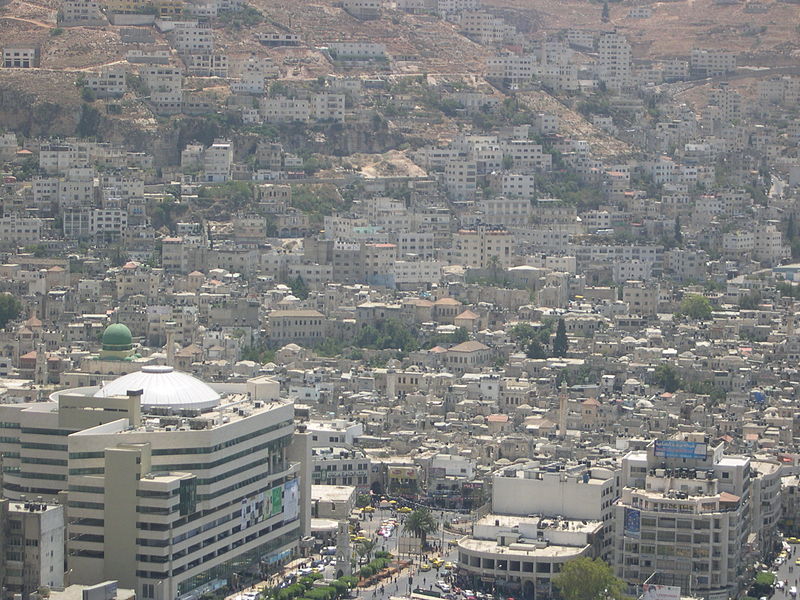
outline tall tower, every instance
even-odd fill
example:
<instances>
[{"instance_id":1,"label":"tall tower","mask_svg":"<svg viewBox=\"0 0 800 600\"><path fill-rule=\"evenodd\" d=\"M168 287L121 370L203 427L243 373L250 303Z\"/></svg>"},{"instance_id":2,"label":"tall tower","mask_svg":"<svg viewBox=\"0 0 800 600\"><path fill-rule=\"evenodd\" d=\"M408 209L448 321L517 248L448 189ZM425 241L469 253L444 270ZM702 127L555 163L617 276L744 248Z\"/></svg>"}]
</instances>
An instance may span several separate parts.
<instances>
[{"instance_id":1,"label":"tall tower","mask_svg":"<svg viewBox=\"0 0 800 600\"><path fill-rule=\"evenodd\" d=\"M48 370L47 357L44 344L40 342L36 347L36 355L34 381L36 385L47 385L49 376Z\"/></svg>"},{"instance_id":2,"label":"tall tower","mask_svg":"<svg viewBox=\"0 0 800 600\"><path fill-rule=\"evenodd\" d=\"M566 438L567 430L568 400L566 381L562 381L559 393L559 438Z\"/></svg>"},{"instance_id":3,"label":"tall tower","mask_svg":"<svg viewBox=\"0 0 800 600\"><path fill-rule=\"evenodd\" d=\"M166 363L168 366L175 367L175 323L166 323Z\"/></svg>"}]
</instances>

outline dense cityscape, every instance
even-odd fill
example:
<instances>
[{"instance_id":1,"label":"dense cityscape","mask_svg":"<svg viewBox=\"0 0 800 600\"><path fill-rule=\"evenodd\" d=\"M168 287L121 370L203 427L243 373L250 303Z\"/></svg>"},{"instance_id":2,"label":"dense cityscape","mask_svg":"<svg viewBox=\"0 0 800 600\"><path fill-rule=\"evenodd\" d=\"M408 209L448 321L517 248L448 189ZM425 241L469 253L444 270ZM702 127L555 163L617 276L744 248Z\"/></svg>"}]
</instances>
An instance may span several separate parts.
<instances>
[{"instance_id":1,"label":"dense cityscape","mask_svg":"<svg viewBox=\"0 0 800 600\"><path fill-rule=\"evenodd\" d=\"M796 600L800 573L800 405L800 12L794 0L295 0L0 0L0 600Z\"/></svg>"}]
</instances>

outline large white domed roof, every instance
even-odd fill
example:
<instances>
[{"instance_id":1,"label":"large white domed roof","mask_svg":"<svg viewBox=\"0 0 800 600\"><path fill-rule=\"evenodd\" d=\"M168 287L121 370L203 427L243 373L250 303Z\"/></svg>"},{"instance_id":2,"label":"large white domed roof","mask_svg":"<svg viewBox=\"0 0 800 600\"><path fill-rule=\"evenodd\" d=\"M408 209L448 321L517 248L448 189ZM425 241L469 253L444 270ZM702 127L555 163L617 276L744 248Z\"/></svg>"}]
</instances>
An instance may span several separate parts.
<instances>
[{"instance_id":1,"label":"large white domed roof","mask_svg":"<svg viewBox=\"0 0 800 600\"><path fill-rule=\"evenodd\" d=\"M141 371L127 374L107 383L94 393L94 397L126 396L130 391L142 390L141 404L143 409L149 408L196 409L200 410L214 407L219 404L220 395L205 383L187 373L176 371L170 366L151 365L142 367Z\"/></svg>"}]
</instances>

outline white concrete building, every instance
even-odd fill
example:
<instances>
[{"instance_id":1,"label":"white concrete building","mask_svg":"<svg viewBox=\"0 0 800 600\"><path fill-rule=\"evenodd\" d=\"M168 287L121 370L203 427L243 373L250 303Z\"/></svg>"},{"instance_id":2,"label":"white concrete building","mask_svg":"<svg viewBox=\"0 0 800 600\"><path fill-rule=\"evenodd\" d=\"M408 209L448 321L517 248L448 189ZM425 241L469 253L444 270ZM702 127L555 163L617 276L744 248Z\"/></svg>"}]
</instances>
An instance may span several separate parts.
<instances>
[{"instance_id":1,"label":"white concrete building","mask_svg":"<svg viewBox=\"0 0 800 600\"><path fill-rule=\"evenodd\" d=\"M632 66L632 56L631 45L624 36L615 31L601 33L597 42L598 61L597 66L598 78L606 84L609 89L616 91L622 90L630 86L632 82L631 70Z\"/></svg>"},{"instance_id":2,"label":"white concrete building","mask_svg":"<svg viewBox=\"0 0 800 600\"><path fill-rule=\"evenodd\" d=\"M693 48L691 52L689 64L691 72L696 75L708 77L722 75L734 71L737 65L737 58L734 52L716 49L711 49Z\"/></svg>"},{"instance_id":3,"label":"white concrete building","mask_svg":"<svg viewBox=\"0 0 800 600\"><path fill-rule=\"evenodd\" d=\"M25 501L12 501L4 505L0 503L0 515L4 532L0 536L2 544L5 576L3 589L9 594L19 594L24 598L37 592L42 585L57 589L64 586L65 511L62 505Z\"/></svg>"},{"instance_id":4,"label":"white concrete building","mask_svg":"<svg viewBox=\"0 0 800 600\"><path fill-rule=\"evenodd\" d=\"M47 403L0 405L0 418L5 426L0 448L7 460L2 492L10 498L41 496L46 499L67 493L68 563L72 582L91 584L113 578L145 599L166 600L210 589L229 578L244 562L281 562L292 556L309 525L310 435L294 433L293 404L280 398L278 384L263 377L243 383L210 385L165 366L149 366L99 386L64 390L54 393ZM115 323L103 334L103 352L121 359L133 350L130 331Z\"/></svg>"},{"instance_id":5,"label":"white concrete building","mask_svg":"<svg viewBox=\"0 0 800 600\"><path fill-rule=\"evenodd\" d=\"M710 599L737 596L744 582L745 573L741 566L748 560L751 505L750 458L723 455L723 443L713 447L700 436L686 435L686 439L656 440L644 450L630 452L623 459L620 479L621 497L615 505L615 571L629 584L639 585L657 571L660 584L679 586L682 594L690 593Z\"/></svg>"}]
</instances>

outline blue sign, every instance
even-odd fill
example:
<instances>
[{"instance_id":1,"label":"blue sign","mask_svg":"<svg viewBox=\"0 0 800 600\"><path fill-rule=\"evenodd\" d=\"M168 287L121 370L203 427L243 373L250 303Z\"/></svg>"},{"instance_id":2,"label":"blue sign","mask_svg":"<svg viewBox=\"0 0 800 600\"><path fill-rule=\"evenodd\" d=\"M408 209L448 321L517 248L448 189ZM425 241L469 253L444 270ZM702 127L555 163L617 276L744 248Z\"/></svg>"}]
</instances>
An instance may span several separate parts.
<instances>
[{"instance_id":1,"label":"blue sign","mask_svg":"<svg viewBox=\"0 0 800 600\"><path fill-rule=\"evenodd\" d=\"M707 448L706 443L676 440L656 440L654 450L655 457L670 458L699 459L704 460L707 456Z\"/></svg>"},{"instance_id":2,"label":"blue sign","mask_svg":"<svg viewBox=\"0 0 800 600\"><path fill-rule=\"evenodd\" d=\"M641 512L637 509L625 507L624 510L624 536L640 538L641 526Z\"/></svg>"}]
</instances>

